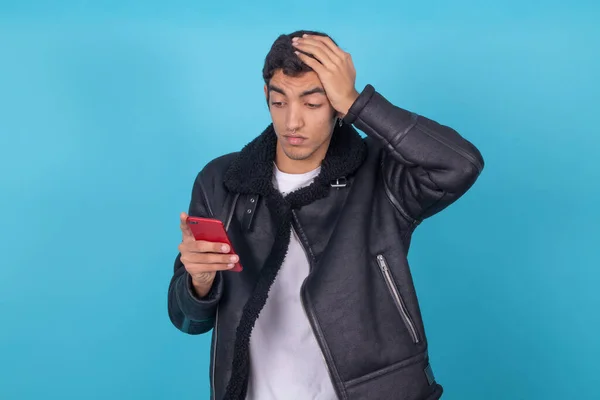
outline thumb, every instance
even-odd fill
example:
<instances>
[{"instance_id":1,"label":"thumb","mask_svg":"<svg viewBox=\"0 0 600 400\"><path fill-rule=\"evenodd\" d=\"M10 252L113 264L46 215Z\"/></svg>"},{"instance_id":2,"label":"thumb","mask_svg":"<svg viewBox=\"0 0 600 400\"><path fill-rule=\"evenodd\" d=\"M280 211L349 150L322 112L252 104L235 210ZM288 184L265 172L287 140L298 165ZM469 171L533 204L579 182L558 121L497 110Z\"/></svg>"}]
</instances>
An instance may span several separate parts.
<instances>
[{"instance_id":1,"label":"thumb","mask_svg":"<svg viewBox=\"0 0 600 400\"><path fill-rule=\"evenodd\" d=\"M187 213L183 212L180 215L180 227L182 234L182 239L183 241L194 240L194 236L190 228L187 223L187 219L188 217Z\"/></svg>"}]
</instances>

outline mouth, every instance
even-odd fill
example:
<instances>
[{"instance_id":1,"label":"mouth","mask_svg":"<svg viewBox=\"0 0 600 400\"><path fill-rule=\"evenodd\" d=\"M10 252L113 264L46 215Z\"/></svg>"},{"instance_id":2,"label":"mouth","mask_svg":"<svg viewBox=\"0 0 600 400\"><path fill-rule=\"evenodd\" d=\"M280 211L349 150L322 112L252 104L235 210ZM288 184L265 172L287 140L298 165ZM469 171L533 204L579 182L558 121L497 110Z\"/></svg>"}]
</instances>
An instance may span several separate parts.
<instances>
[{"instance_id":1,"label":"mouth","mask_svg":"<svg viewBox=\"0 0 600 400\"><path fill-rule=\"evenodd\" d=\"M303 137L299 136L291 136L287 135L283 137L285 141L292 145L300 145L304 143L307 139Z\"/></svg>"}]
</instances>

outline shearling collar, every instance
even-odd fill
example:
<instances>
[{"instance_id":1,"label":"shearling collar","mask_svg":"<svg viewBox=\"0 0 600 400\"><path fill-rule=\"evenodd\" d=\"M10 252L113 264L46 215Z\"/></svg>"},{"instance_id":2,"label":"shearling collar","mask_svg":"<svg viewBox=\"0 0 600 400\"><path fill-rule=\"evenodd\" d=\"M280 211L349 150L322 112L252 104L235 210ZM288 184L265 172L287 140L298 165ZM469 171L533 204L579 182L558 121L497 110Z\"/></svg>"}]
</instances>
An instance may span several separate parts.
<instances>
[{"instance_id":1,"label":"shearling collar","mask_svg":"<svg viewBox=\"0 0 600 400\"><path fill-rule=\"evenodd\" d=\"M272 182L273 170L273 164L276 152L277 139L272 123L259 136L245 146L234 160L224 175L224 183L229 191L242 194L257 194L268 197L273 194L274 190ZM336 125L326 156L321 165L321 171L311 186L329 186L330 182L336 179L352 175L362 164L366 156L366 144L355 129L348 123L341 126Z\"/></svg>"}]
</instances>

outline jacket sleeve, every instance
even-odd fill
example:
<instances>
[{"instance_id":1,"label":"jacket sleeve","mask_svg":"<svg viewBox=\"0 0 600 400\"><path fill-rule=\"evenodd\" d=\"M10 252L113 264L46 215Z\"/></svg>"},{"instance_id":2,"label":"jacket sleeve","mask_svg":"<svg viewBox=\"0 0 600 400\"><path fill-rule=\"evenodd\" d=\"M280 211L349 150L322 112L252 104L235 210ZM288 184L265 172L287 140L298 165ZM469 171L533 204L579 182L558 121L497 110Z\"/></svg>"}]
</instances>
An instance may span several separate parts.
<instances>
[{"instance_id":1,"label":"jacket sleeve","mask_svg":"<svg viewBox=\"0 0 600 400\"><path fill-rule=\"evenodd\" d=\"M344 118L345 123L352 123L359 129L380 143L385 149L382 164L385 188L391 201L401 214L416 224L442 210L460 198L474 183L484 167L484 161L478 149L451 128L393 105L371 86L367 85L353 104Z\"/></svg>"},{"instance_id":2,"label":"jacket sleeve","mask_svg":"<svg viewBox=\"0 0 600 400\"><path fill-rule=\"evenodd\" d=\"M223 291L223 283L221 273L217 272L212 288L204 298L198 298L192 286L191 277L180 260L181 255L179 252L174 263L174 273L171 279L168 291L168 311L170 319L174 326L186 334L199 334L206 333L214 327L216 310ZM192 216L214 218L210 204L202 183L202 171L197 177L193 186L188 214Z\"/></svg>"}]
</instances>

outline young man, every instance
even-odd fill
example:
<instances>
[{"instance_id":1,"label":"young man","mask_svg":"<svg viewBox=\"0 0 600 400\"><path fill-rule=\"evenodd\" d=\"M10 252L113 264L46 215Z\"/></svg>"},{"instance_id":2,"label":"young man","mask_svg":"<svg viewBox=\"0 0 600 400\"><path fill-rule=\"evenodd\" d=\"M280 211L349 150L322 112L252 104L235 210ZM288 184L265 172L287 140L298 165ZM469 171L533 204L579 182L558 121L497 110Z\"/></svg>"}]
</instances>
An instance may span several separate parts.
<instances>
[{"instance_id":1,"label":"young man","mask_svg":"<svg viewBox=\"0 0 600 400\"><path fill-rule=\"evenodd\" d=\"M351 57L323 33L302 31L278 37L266 58L263 71L265 94L273 121L263 133L237 153L225 155L210 162L196 176L188 215L219 219L225 224L237 256L227 255L227 245L193 240L183 212L180 217L183 237L169 289L168 302L171 322L187 334L202 334L213 329L210 374L212 399L362 399L431 400L440 398L443 388L436 382L428 360L427 341L407 259L412 234L417 224L452 204L473 185L485 165L479 150L452 129L393 105L369 84L359 93L355 88L355 71ZM242 272L227 271L239 259L244 268ZM367 134L364 140L353 126Z\"/></svg>"}]
</instances>

